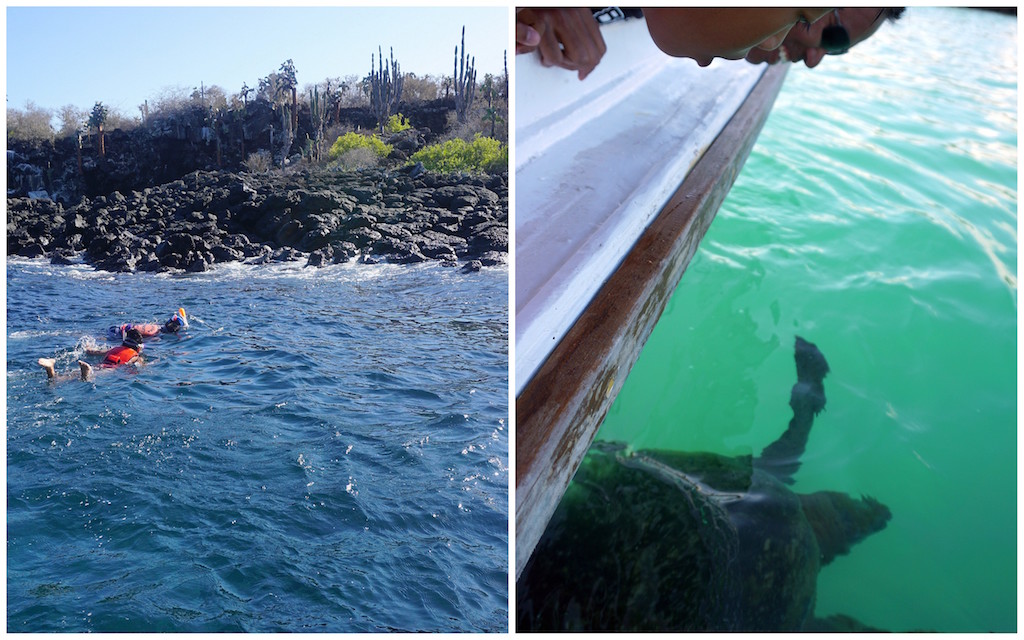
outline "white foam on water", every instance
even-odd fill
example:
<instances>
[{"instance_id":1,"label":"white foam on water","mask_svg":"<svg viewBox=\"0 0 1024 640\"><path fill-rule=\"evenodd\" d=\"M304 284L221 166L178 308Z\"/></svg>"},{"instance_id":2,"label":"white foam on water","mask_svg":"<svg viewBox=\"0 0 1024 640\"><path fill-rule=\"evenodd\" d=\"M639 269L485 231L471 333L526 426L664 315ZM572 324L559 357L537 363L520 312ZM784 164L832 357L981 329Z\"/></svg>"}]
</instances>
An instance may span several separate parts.
<instances>
[{"instance_id":1,"label":"white foam on water","mask_svg":"<svg viewBox=\"0 0 1024 640\"><path fill-rule=\"evenodd\" d=\"M54 337L64 335L63 332L55 330L20 330L12 332L8 335L8 340L29 340L44 337Z\"/></svg>"}]
</instances>

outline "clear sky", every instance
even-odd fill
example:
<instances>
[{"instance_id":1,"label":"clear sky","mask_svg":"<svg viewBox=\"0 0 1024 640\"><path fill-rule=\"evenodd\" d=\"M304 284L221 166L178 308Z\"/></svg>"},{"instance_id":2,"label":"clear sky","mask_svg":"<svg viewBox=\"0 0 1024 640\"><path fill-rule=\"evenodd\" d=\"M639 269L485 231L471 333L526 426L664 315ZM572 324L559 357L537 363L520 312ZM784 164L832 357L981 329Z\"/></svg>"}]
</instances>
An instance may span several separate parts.
<instances>
[{"instance_id":1,"label":"clear sky","mask_svg":"<svg viewBox=\"0 0 1024 640\"><path fill-rule=\"evenodd\" d=\"M332 77L369 74L371 57L381 46L386 58L391 47L403 73L452 75L455 47L460 44L462 25L466 25L466 53L475 57L479 76L503 73L503 54L508 49L510 65L515 52L509 45L509 11L507 6L475 7L380 7L274 6L79 7L6 7L6 94L8 107L24 108L27 100L50 110L70 103L88 111L97 100L129 117L139 115L138 105L155 98L168 88L219 85L229 95L238 93L244 83L252 87L291 58L296 68L299 88Z\"/></svg>"}]
</instances>

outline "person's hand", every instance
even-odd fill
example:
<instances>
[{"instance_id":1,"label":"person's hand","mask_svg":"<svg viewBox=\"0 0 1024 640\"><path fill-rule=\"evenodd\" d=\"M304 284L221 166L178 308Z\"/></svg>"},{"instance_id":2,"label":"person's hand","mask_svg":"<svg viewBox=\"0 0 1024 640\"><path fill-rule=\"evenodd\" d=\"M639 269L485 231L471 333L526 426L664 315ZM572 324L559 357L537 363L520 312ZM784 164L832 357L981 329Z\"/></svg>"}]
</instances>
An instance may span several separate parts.
<instances>
[{"instance_id":1,"label":"person's hand","mask_svg":"<svg viewBox=\"0 0 1024 640\"><path fill-rule=\"evenodd\" d=\"M593 71L607 50L597 22L589 8L536 8L531 9L517 9L517 54L538 49L543 66L555 66L577 71L581 81ZM538 45L530 45L526 39L536 40L529 32L531 26L540 36Z\"/></svg>"},{"instance_id":2,"label":"person's hand","mask_svg":"<svg viewBox=\"0 0 1024 640\"><path fill-rule=\"evenodd\" d=\"M519 21L519 13L523 9L517 9L516 36L516 54L528 53L534 51L541 41L541 35L534 27Z\"/></svg>"}]
</instances>

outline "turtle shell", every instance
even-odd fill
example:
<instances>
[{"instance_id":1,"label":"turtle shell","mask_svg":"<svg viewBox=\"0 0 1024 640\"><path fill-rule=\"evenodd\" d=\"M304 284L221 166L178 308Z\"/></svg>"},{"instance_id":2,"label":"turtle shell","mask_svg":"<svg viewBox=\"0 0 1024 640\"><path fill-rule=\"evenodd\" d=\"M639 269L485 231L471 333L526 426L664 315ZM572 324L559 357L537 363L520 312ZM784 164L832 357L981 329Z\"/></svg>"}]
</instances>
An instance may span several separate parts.
<instances>
[{"instance_id":1,"label":"turtle shell","mask_svg":"<svg viewBox=\"0 0 1024 640\"><path fill-rule=\"evenodd\" d=\"M517 630L634 630L638 631L797 630L812 613L820 555L814 533L803 514L799 497L771 475L755 469L751 456L728 457L710 453L655 451L628 453L622 444L594 443L517 584Z\"/></svg>"}]
</instances>

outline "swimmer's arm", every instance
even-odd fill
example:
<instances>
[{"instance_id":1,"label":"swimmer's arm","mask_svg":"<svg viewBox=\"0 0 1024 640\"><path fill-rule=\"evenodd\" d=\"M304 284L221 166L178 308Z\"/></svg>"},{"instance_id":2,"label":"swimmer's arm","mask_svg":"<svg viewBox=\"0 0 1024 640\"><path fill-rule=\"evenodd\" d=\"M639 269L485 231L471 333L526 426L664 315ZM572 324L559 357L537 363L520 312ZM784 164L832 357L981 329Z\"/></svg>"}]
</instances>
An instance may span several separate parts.
<instances>
[{"instance_id":1,"label":"swimmer's arm","mask_svg":"<svg viewBox=\"0 0 1024 640\"><path fill-rule=\"evenodd\" d=\"M103 348L95 348L85 347L84 350L85 354L93 356L99 355L103 355L110 349L105 347Z\"/></svg>"}]
</instances>

